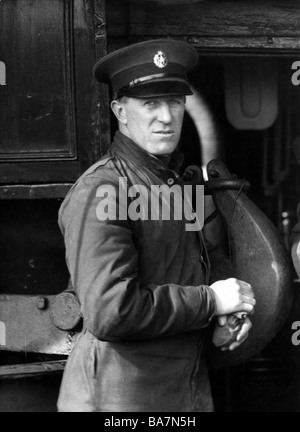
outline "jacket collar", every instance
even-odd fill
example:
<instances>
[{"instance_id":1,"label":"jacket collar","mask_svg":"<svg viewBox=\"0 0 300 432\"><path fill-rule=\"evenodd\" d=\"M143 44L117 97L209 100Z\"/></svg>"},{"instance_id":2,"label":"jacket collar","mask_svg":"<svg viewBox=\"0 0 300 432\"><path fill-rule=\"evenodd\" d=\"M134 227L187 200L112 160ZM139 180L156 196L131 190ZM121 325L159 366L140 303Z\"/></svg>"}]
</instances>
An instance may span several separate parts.
<instances>
[{"instance_id":1,"label":"jacket collar","mask_svg":"<svg viewBox=\"0 0 300 432\"><path fill-rule=\"evenodd\" d=\"M114 137L113 143L109 149L109 153L114 153L126 160L139 166L161 173L162 171L171 170L178 172L183 162L183 154L176 150L169 156L163 157L157 157L152 155L139 146L133 141L119 131L117 131Z\"/></svg>"}]
</instances>

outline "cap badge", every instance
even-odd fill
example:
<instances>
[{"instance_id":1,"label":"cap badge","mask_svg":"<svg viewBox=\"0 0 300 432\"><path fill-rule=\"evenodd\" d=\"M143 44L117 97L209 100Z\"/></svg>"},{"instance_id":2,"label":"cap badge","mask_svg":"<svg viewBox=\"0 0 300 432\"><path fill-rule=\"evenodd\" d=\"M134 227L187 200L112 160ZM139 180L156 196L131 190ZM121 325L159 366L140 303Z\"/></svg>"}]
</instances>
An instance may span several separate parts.
<instances>
[{"instance_id":1,"label":"cap badge","mask_svg":"<svg viewBox=\"0 0 300 432\"><path fill-rule=\"evenodd\" d=\"M162 51L158 51L155 55L153 59L155 65L159 68L165 68L167 66L168 62L167 56Z\"/></svg>"}]
</instances>

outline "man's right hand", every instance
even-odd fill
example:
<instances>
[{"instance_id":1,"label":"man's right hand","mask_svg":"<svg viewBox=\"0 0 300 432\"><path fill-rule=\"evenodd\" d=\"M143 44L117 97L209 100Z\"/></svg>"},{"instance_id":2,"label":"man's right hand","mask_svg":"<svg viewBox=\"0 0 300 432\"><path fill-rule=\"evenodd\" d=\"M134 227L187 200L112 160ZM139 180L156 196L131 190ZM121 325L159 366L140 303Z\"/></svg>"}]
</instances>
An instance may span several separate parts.
<instances>
[{"instance_id":1,"label":"man's right hand","mask_svg":"<svg viewBox=\"0 0 300 432\"><path fill-rule=\"evenodd\" d=\"M243 311L247 312L249 314L253 314L256 301L254 297L254 293L251 285L243 281L233 278L218 281L212 284L210 287L214 292L216 301L216 315L227 315L234 312Z\"/></svg>"}]
</instances>

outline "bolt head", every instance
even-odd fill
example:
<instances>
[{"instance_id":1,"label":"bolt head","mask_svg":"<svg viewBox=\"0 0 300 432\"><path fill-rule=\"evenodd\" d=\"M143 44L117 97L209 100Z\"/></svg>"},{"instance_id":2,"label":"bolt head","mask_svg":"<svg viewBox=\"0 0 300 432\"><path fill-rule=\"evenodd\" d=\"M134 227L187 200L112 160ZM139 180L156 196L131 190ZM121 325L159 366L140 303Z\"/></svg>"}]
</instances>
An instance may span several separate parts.
<instances>
[{"instance_id":1,"label":"bolt head","mask_svg":"<svg viewBox=\"0 0 300 432\"><path fill-rule=\"evenodd\" d=\"M41 310L46 309L47 305L46 298L40 297L39 297L36 302L36 305L39 310Z\"/></svg>"}]
</instances>

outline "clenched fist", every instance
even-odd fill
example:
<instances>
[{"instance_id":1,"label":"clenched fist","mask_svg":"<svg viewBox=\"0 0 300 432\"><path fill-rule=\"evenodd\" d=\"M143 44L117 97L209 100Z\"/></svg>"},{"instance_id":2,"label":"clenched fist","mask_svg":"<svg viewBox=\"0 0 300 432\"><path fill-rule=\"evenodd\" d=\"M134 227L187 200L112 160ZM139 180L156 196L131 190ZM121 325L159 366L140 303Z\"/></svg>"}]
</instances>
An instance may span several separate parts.
<instances>
[{"instance_id":1,"label":"clenched fist","mask_svg":"<svg viewBox=\"0 0 300 432\"><path fill-rule=\"evenodd\" d=\"M251 285L243 281L233 278L229 278L229 279L217 281L210 286L213 291L215 295L216 305L216 315L227 315L234 312L243 311L249 314L253 314L256 301L254 297L254 293Z\"/></svg>"}]
</instances>

